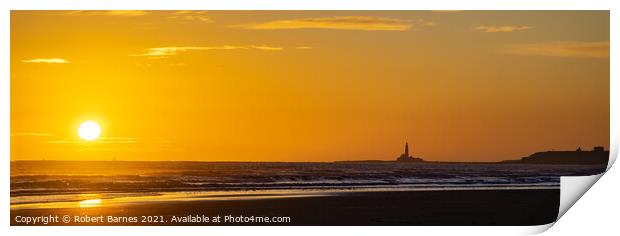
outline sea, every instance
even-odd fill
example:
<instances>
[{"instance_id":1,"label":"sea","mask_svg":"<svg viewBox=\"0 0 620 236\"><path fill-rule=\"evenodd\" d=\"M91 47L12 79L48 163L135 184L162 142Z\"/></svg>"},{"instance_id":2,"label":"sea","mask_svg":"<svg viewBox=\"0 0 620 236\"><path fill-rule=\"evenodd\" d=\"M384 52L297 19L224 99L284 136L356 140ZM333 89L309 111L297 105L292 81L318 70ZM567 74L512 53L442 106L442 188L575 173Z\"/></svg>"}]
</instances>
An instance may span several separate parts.
<instances>
[{"instance_id":1,"label":"sea","mask_svg":"<svg viewBox=\"0 0 620 236\"><path fill-rule=\"evenodd\" d=\"M515 189L560 188L560 176L575 176L596 174L602 171L600 166L580 165L493 164L487 163L419 163L377 162L294 163L280 162L201 162L101 161L12 161L11 166L10 181L11 209L34 208L52 208L63 204L96 203L102 199L124 199L123 202L148 199L162 201L192 198L231 196L266 196L255 193L273 193L272 197L281 194L318 194L331 191L379 191L383 190L424 191L439 191L477 189Z\"/></svg>"}]
</instances>

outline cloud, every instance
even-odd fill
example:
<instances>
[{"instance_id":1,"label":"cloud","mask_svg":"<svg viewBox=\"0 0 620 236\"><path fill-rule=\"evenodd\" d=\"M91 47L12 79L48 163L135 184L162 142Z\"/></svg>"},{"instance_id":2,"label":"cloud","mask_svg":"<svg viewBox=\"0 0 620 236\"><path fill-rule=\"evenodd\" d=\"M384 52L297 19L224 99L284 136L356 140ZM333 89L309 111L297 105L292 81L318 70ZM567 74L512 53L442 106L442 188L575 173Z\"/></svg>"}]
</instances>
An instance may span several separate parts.
<instances>
[{"instance_id":1,"label":"cloud","mask_svg":"<svg viewBox=\"0 0 620 236\"><path fill-rule=\"evenodd\" d=\"M43 143L54 145L60 145L74 147L76 151L94 151L101 152L105 151L126 152L143 152L166 151L183 151L183 149L178 148L176 144L169 140L164 138L159 138L141 139L129 137L102 137L93 141L87 142L83 140L74 138L66 138L54 140L43 141Z\"/></svg>"},{"instance_id":2,"label":"cloud","mask_svg":"<svg viewBox=\"0 0 620 236\"><path fill-rule=\"evenodd\" d=\"M522 31L531 29L533 27L522 25L509 25L505 26L479 26L475 28L477 30L488 33L508 32Z\"/></svg>"},{"instance_id":3,"label":"cloud","mask_svg":"<svg viewBox=\"0 0 620 236\"><path fill-rule=\"evenodd\" d=\"M284 49L280 47L263 46L260 46L260 45L258 46L251 46L251 48L261 50L276 51L280 51Z\"/></svg>"},{"instance_id":4,"label":"cloud","mask_svg":"<svg viewBox=\"0 0 620 236\"><path fill-rule=\"evenodd\" d=\"M47 133L39 133L29 132L27 133L11 133L11 136L53 136L53 134Z\"/></svg>"},{"instance_id":5,"label":"cloud","mask_svg":"<svg viewBox=\"0 0 620 236\"><path fill-rule=\"evenodd\" d=\"M145 53L130 55L133 56L142 56L154 58L171 56L190 51L196 51L219 50L245 50L252 49L270 51L280 51L284 49L281 47L266 46L262 45L258 46L238 46L226 45L224 46L218 46L196 47L192 46L174 47L166 47L148 48Z\"/></svg>"},{"instance_id":6,"label":"cloud","mask_svg":"<svg viewBox=\"0 0 620 236\"><path fill-rule=\"evenodd\" d=\"M337 16L333 17L309 18L283 20L232 26L246 29L257 30L299 29L330 29L351 30L374 31L406 31L412 28L414 24L413 22L398 19L368 16Z\"/></svg>"},{"instance_id":7,"label":"cloud","mask_svg":"<svg viewBox=\"0 0 620 236\"><path fill-rule=\"evenodd\" d=\"M47 63L58 64L62 64L71 63L68 60L60 58L38 58L36 59L32 59L22 60L22 62L27 63Z\"/></svg>"},{"instance_id":8,"label":"cloud","mask_svg":"<svg viewBox=\"0 0 620 236\"><path fill-rule=\"evenodd\" d=\"M141 10L109 10L105 11L97 10L77 10L75 11L64 11L60 14L68 15L83 16L110 16L133 17L143 16L153 14L152 12ZM177 19L191 21L198 21L210 23L214 21L207 16L207 11L191 10L183 10L179 11L165 11L165 16L170 19Z\"/></svg>"},{"instance_id":9,"label":"cloud","mask_svg":"<svg viewBox=\"0 0 620 236\"><path fill-rule=\"evenodd\" d=\"M210 23L215 22L212 19L207 16L207 11L199 11L183 10L181 11L176 11L171 14L168 18L173 19L181 19L191 21L199 21L207 23Z\"/></svg>"},{"instance_id":10,"label":"cloud","mask_svg":"<svg viewBox=\"0 0 620 236\"><path fill-rule=\"evenodd\" d=\"M586 58L609 58L610 52L610 42L590 42L568 41L559 41L557 42L527 43L523 44L514 44L507 47L504 51L506 53L524 55L532 55L552 57L563 57Z\"/></svg>"},{"instance_id":11,"label":"cloud","mask_svg":"<svg viewBox=\"0 0 620 236\"><path fill-rule=\"evenodd\" d=\"M308 46L298 46L294 48L300 50L312 49L314 47Z\"/></svg>"},{"instance_id":12,"label":"cloud","mask_svg":"<svg viewBox=\"0 0 620 236\"><path fill-rule=\"evenodd\" d=\"M79 10L77 11L69 11L65 13L68 15L80 15L84 16L93 15L117 16L124 16L128 17L143 16L148 14L147 11L139 10L110 10L106 11L88 10Z\"/></svg>"},{"instance_id":13,"label":"cloud","mask_svg":"<svg viewBox=\"0 0 620 236\"><path fill-rule=\"evenodd\" d=\"M463 12L466 10L430 10L431 12L446 13L454 13Z\"/></svg>"},{"instance_id":14,"label":"cloud","mask_svg":"<svg viewBox=\"0 0 620 236\"><path fill-rule=\"evenodd\" d=\"M110 138L102 137L95 140L90 142L90 143L103 144L129 144L138 143L138 139L136 138ZM80 139L69 138L65 138L63 139L46 141L43 143L56 144L81 144L85 143L85 141Z\"/></svg>"},{"instance_id":15,"label":"cloud","mask_svg":"<svg viewBox=\"0 0 620 236\"><path fill-rule=\"evenodd\" d=\"M147 14L147 12L146 11L138 10L111 10L105 12L105 15L116 16L142 16Z\"/></svg>"}]
</instances>

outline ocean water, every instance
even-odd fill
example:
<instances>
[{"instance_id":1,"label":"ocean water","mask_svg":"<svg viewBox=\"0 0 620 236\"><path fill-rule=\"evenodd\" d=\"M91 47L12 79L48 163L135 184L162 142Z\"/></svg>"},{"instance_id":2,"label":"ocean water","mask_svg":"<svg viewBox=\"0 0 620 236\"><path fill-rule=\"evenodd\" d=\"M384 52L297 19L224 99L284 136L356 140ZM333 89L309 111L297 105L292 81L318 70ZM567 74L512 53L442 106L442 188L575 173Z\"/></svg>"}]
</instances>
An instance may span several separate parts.
<instances>
[{"instance_id":1,"label":"ocean water","mask_svg":"<svg viewBox=\"0 0 620 236\"><path fill-rule=\"evenodd\" d=\"M281 163L251 162L153 162L95 161L89 162L67 161L11 161L11 197L47 195L102 193L121 193L125 194L138 193L227 191L292 190L393 188L420 189L515 188L542 187L559 188L560 176L588 175L601 172L600 166L568 165L494 164L386 163Z\"/></svg>"},{"instance_id":2,"label":"ocean water","mask_svg":"<svg viewBox=\"0 0 620 236\"><path fill-rule=\"evenodd\" d=\"M375 163L278 163L256 162L136 162L114 161L11 161L11 210L53 208L75 208L109 206L136 203L205 200L223 200L315 196L341 194L346 191L439 191L481 189L557 189L560 185L560 176L588 175L602 172L601 166L575 165L488 164L397 163L393 162Z\"/></svg>"}]
</instances>

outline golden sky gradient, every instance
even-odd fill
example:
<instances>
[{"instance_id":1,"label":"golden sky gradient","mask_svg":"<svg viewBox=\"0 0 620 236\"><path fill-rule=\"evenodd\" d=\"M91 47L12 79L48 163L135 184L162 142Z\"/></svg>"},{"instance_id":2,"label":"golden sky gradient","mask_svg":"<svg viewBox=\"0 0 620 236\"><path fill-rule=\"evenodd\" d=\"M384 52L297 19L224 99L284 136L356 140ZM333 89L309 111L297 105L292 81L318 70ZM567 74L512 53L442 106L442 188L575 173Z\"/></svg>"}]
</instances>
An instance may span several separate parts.
<instances>
[{"instance_id":1,"label":"golden sky gradient","mask_svg":"<svg viewBox=\"0 0 620 236\"><path fill-rule=\"evenodd\" d=\"M415 156L437 161L493 161L519 158L537 151L585 148L600 145L609 146L609 11L463 11L449 12L413 11L11 11L11 160L39 159L86 160L184 160L224 161L323 161L369 159L393 159L400 154L405 141L409 142ZM77 126L85 120L94 120L102 126L101 138L89 142L78 139Z\"/></svg>"}]
</instances>

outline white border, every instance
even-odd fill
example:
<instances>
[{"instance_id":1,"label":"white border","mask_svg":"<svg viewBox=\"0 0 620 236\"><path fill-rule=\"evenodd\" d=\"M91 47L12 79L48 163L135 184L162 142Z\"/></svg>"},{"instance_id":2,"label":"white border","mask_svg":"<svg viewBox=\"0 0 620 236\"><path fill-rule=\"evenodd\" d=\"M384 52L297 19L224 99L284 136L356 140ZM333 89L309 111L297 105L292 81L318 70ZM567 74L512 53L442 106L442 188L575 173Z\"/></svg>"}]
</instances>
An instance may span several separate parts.
<instances>
[{"instance_id":1,"label":"white border","mask_svg":"<svg viewBox=\"0 0 620 236\"><path fill-rule=\"evenodd\" d=\"M456 0L439 2L435 0L383 0L379 1L371 0L314 0L308 1L300 0L296 1L266 0L228 0L224 1L200 0L169 1L165 0L50 0L45 1L35 0L6 0L9 9L18 9L22 10L31 9L36 10L40 9L53 10L115 10L119 9L136 10L175 10L179 9L230 10L610 10L616 3L612 0L563 0L559 2L555 0L505 0L501 1L487 0Z\"/></svg>"},{"instance_id":2,"label":"white border","mask_svg":"<svg viewBox=\"0 0 620 236\"><path fill-rule=\"evenodd\" d=\"M590 0L586 1L576 0L462 0L448 1L426 0L309 0L223 0L216 2L204 0L35 0L1 0L0 30L1 78L1 99L0 106L3 112L0 130L1 147L5 161L1 162L3 175L0 184L3 193L0 204L5 207L0 216L0 222L6 226L6 230L11 235L88 235L135 234L168 235L172 234L205 235L211 234L220 235L262 234L277 235L314 235L322 233L330 235L388 235L413 230L417 233L428 234L446 234L457 235L466 234L485 235L537 233L546 230L551 225L527 227L175 227L171 226L159 227L115 227L111 226L97 227L9 227L9 215L10 197L9 190L10 124L10 56L9 52L10 18L9 10L35 10L39 9L54 10L98 10L114 9L147 10L186 9L228 10L401 10L405 9L412 10L612 10L611 19L611 64L618 65L618 48L615 43L618 38L618 26L616 22L620 22L619 14L612 14L619 9L617 1L611 0ZM610 147L611 152L610 165L614 162L618 152L619 117L618 107L611 106ZM617 67L611 65L611 105L620 103L618 94L619 88ZM607 186L607 188L614 188L617 186Z\"/></svg>"}]
</instances>

